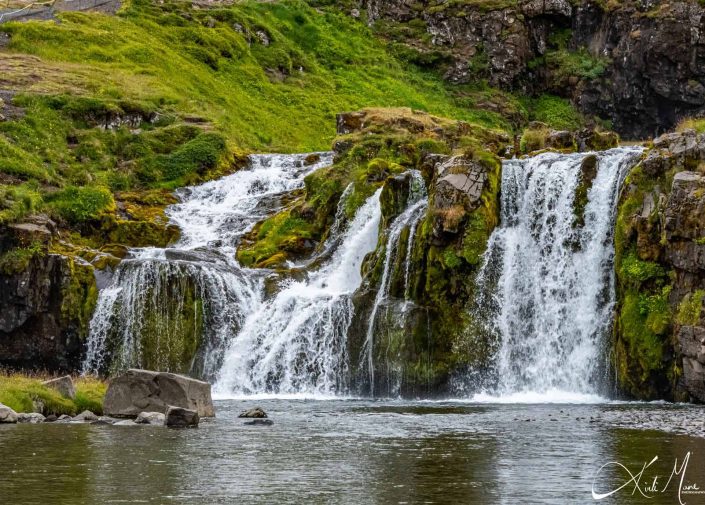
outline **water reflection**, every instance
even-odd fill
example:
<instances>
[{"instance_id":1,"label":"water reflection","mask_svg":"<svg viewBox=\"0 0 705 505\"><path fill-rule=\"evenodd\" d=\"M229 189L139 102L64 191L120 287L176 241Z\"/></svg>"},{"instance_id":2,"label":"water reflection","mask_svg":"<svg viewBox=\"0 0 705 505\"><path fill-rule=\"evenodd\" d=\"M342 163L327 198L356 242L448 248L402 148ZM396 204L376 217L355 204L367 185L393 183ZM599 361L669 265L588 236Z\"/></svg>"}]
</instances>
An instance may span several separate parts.
<instances>
[{"instance_id":1,"label":"water reflection","mask_svg":"<svg viewBox=\"0 0 705 505\"><path fill-rule=\"evenodd\" d=\"M209 503L293 503L390 504L394 503L547 504L597 503L591 497L592 479L600 465L616 460L636 472L656 454L660 457L652 472L664 485L675 462L691 452L687 478L705 488L705 440L661 432L613 428L600 420L627 415L640 408L646 418L664 414L665 406L533 405L483 405L350 401L263 400L258 402L276 423L271 427L246 426L235 416L253 401L219 401L217 420L202 424L198 430L175 431L157 427L34 425L0 426L0 494L3 503L23 504L40 503ZM599 504L678 504L676 485L647 499L626 489ZM616 467L607 467L597 480L602 489L616 489L626 478ZM705 503L705 495L682 496L687 505ZM702 409L690 411L702 417Z\"/></svg>"}]
</instances>

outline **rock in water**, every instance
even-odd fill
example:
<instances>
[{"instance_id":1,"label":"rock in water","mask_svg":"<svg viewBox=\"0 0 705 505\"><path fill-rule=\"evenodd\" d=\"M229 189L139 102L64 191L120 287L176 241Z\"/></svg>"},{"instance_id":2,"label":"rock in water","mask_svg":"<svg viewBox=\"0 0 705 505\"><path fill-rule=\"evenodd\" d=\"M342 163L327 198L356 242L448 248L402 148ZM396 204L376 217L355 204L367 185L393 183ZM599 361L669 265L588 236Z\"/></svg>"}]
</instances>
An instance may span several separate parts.
<instances>
[{"instance_id":1,"label":"rock in water","mask_svg":"<svg viewBox=\"0 0 705 505\"><path fill-rule=\"evenodd\" d=\"M254 408L244 411L237 417L242 418L268 418L267 414L261 408L257 407L258 408Z\"/></svg>"},{"instance_id":2,"label":"rock in water","mask_svg":"<svg viewBox=\"0 0 705 505\"><path fill-rule=\"evenodd\" d=\"M42 384L47 387L54 389L59 392L63 396L71 399L75 399L75 390L73 382L71 377L69 375L45 381Z\"/></svg>"},{"instance_id":3,"label":"rock in water","mask_svg":"<svg viewBox=\"0 0 705 505\"><path fill-rule=\"evenodd\" d=\"M46 418L42 414L38 413L21 413L17 415L17 423L25 423L36 424L44 422Z\"/></svg>"},{"instance_id":4,"label":"rock in water","mask_svg":"<svg viewBox=\"0 0 705 505\"><path fill-rule=\"evenodd\" d=\"M6 424L13 423L11 424L17 423L18 419L17 413L12 409L0 403L0 424Z\"/></svg>"},{"instance_id":5,"label":"rock in water","mask_svg":"<svg viewBox=\"0 0 705 505\"><path fill-rule=\"evenodd\" d=\"M91 411L85 410L73 418L74 421L90 422L99 420L99 417Z\"/></svg>"},{"instance_id":6,"label":"rock in water","mask_svg":"<svg viewBox=\"0 0 705 505\"><path fill-rule=\"evenodd\" d=\"M246 425L261 426L270 426L274 424L273 420L267 419L254 419L254 420L247 422L243 423Z\"/></svg>"},{"instance_id":7,"label":"rock in water","mask_svg":"<svg viewBox=\"0 0 705 505\"><path fill-rule=\"evenodd\" d=\"M197 411L178 407L169 407L166 413L165 422L166 426L173 427L197 427L199 423L199 415Z\"/></svg>"},{"instance_id":8,"label":"rock in water","mask_svg":"<svg viewBox=\"0 0 705 505\"><path fill-rule=\"evenodd\" d=\"M116 417L135 417L144 412L164 412L170 406L179 407L196 411L200 417L214 417L215 413L211 396L211 384L187 377L170 373L131 369L124 374L112 380L109 385L104 401L104 411L105 415Z\"/></svg>"},{"instance_id":9,"label":"rock in water","mask_svg":"<svg viewBox=\"0 0 705 505\"><path fill-rule=\"evenodd\" d=\"M140 424L161 425L165 425L165 414L158 412L142 412L136 417L135 423Z\"/></svg>"}]
</instances>

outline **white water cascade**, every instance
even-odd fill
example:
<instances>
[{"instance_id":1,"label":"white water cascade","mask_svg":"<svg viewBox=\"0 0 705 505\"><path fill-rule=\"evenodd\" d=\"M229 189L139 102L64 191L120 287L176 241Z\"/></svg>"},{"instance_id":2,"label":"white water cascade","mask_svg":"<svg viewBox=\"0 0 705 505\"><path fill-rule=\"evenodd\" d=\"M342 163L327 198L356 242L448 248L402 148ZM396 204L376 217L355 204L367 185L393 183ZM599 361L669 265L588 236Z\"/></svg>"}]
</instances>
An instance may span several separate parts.
<instances>
[{"instance_id":1,"label":"white water cascade","mask_svg":"<svg viewBox=\"0 0 705 505\"><path fill-rule=\"evenodd\" d=\"M220 394L247 394L258 393L331 395L345 391L348 367L347 334L353 315L353 307L351 297L361 284L361 266L366 255L376 248L381 214L379 189L358 211L339 239L333 235L329 240L341 242L332 256L319 270L312 272L307 280L293 280L270 300L262 304L258 310L249 315L242 329L234 339L227 353L220 378L215 389Z\"/></svg>"},{"instance_id":2,"label":"white water cascade","mask_svg":"<svg viewBox=\"0 0 705 505\"><path fill-rule=\"evenodd\" d=\"M392 223L389 229L385 246L385 254L382 277L369 318L365 340L361 355L365 358L370 388L370 395L374 396L375 373L374 366L374 340L377 318L381 305L388 298L391 280L391 271L399 249L400 237L404 229L409 228L404 268L405 278L404 291L405 301L408 301L410 293L409 279L411 260L411 253L417 226L419 222L424 215L428 206L428 198L426 186L423 177L419 171L410 171L411 177L410 190L406 208Z\"/></svg>"},{"instance_id":3,"label":"white water cascade","mask_svg":"<svg viewBox=\"0 0 705 505\"><path fill-rule=\"evenodd\" d=\"M224 178L178 191L182 202L167 209L167 216L181 229L181 238L174 246L164 249L151 248L131 250L127 258L120 263L107 286L100 291L97 308L91 321L83 372L104 372L110 369L145 366L146 361L154 367L167 370L174 367L179 358L199 348L198 363L192 363L191 371L212 378L220 368L225 350L230 340L262 303L262 283L265 272L241 267L234 258L237 242L257 222L281 208L281 198L292 191L301 188L306 175L333 162L331 153L320 153L318 162L306 166L306 155L259 155L251 157L249 167ZM144 356L146 347L152 350L156 355ZM155 339L148 347L144 345L147 338ZM184 344L184 334L191 340Z\"/></svg>"},{"instance_id":4,"label":"white water cascade","mask_svg":"<svg viewBox=\"0 0 705 505\"><path fill-rule=\"evenodd\" d=\"M484 317L489 329L499 340L496 356L496 383L491 395L520 401L523 396L539 401L586 396L598 397L605 367L605 338L611 327L615 300L613 270L613 231L619 187L641 152L640 148L620 148L597 153L597 174L587 194L583 226L576 225L575 198L581 175L581 164L588 155L547 153L528 159L504 161L502 179L501 225L492 235L478 279L480 290L479 306L487 312Z\"/></svg>"}]
</instances>

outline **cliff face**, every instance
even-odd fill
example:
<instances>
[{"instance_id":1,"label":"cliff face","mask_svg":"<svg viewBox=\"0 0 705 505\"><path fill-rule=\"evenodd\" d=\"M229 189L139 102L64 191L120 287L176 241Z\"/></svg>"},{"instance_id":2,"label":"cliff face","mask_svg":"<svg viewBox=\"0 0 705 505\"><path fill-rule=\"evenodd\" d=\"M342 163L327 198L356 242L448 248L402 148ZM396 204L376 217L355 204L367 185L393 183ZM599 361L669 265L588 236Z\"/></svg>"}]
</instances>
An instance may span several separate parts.
<instances>
[{"instance_id":1,"label":"cliff face","mask_svg":"<svg viewBox=\"0 0 705 505\"><path fill-rule=\"evenodd\" d=\"M705 347L705 331L702 304L705 293L705 163L705 135L689 130L682 133L664 135L656 140L653 148L627 178L619 205L616 232L616 262L619 301L615 331L614 354L619 389L629 395L644 399L668 398L672 399L705 401Z\"/></svg>"},{"instance_id":2,"label":"cliff face","mask_svg":"<svg viewBox=\"0 0 705 505\"><path fill-rule=\"evenodd\" d=\"M413 53L415 62L440 69L448 80L455 83L465 83L484 78L492 85L533 94L554 93L571 99L584 114L610 121L616 131L627 138L648 138L670 129L681 117L705 113L705 8L695 0L671 2L652 0L616 2L541 0L486 2L456 2L438 5L410 0L367 0L361 3L367 8L369 21L391 40Z\"/></svg>"},{"instance_id":3,"label":"cliff face","mask_svg":"<svg viewBox=\"0 0 705 505\"><path fill-rule=\"evenodd\" d=\"M0 275L0 364L11 368L73 372L80 369L85 337L88 331L88 324L97 299L97 290L93 267L79 259L48 253L40 248L27 257L11 263L3 261L3 270Z\"/></svg>"}]
</instances>

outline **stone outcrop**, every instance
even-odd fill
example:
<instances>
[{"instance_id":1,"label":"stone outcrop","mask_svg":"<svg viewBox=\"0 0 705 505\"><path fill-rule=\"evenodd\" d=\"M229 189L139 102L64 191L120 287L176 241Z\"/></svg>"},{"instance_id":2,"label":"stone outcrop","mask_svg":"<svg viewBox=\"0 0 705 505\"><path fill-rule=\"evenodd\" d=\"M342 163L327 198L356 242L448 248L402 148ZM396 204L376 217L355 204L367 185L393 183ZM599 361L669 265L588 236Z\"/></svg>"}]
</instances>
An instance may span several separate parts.
<instances>
[{"instance_id":1,"label":"stone outcrop","mask_svg":"<svg viewBox=\"0 0 705 505\"><path fill-rule=\"evenodd\" d=\"M83 340L87 334L89 321L97 299L97 288L92 266L78 258L72 258L56 254L40 253L30 257L25 264L11 265L0 273L0 365L12 368L49 370L54 371L74 371L80 368Z\"/></svg>"},{"instance_id":2,"label":"stone outcrop","mask_svg":"<svg viewBox=\"0 0 705 505\"><path fill-rule=\"evenodd\" d=\"M106 415L116 417L135 417L144 412L165 412L170 406L179 407L196 411L200 417L213 417L215 412L211 397L211 384L180 375L170 373L131 369L124 374L111 380L105 396L103 409Z\"/></svg>"},{"instance_id":3,"label":"stone outcrop","mask_svg":"<svg viewBox=\"0 0 705 505\"><path fill-rule=\"evenodd\" d=\"M552 0L523 0L515 3L497 2L496 8L491 2L430 4L413 0L361 0L371 25L381 21L379 30L384 35L386 26L397 26L390 36L399 42L399 33L406 34L402 42L421 64L440 69L449 81L459 84L485 78L493 85L538 95L547 92L570 98L584 113L609 119L622 137L645 138L669 130L680 117L705 113L705 18L705 6L695 0L667 2L656 0L629 0L622 2L611 2Z\"/></svg>"}]
</instances>

